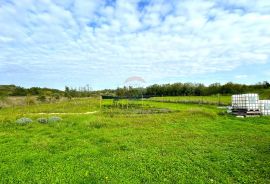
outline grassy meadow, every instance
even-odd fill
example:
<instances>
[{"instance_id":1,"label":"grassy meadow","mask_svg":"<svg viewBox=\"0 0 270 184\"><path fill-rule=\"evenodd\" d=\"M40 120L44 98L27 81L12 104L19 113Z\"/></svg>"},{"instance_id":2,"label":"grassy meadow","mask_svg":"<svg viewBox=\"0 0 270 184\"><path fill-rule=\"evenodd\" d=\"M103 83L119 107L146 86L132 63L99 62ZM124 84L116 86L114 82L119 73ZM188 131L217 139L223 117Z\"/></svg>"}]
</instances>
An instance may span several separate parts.
<instances>
[{"instance_id":1,"label":"grassy meadow","mask_svg":"<svg viewBox=\"0 0 270 184\"><path fill-rule=\"evenodd\" d=\"M231 102L231 96L221 96L215 95L217 96L173 96L157 97L153 97L148 100L163 102L167 102L182 103L193 103L197 104L199 103L204 104L229 105Z\"/></svg>"},{"instance_id":2,"label":"grassy meadow","mask_svg":"<svg viewBox=\"0 0 270 184\"><path fill-rule=\"evenodd\" d=\"M131 101L123 100L117 103L110 100L103 100L101 108L99 98L83 98L53 103L6 107L0 110L0 183L270 183L270 117L238 118L225 114L226 110L210 104L186 104L170 102L163 103L156 99L141 101ZM37 118L47 118L53 116L61 117L62 121L43 124L37 122ZM19 125L15 121L22 117L32 118L33 122L25 125ZM221 97L222 102L228 103L228 97ZM174 98L180 101L182 97L165 97L170 100Z\"/></svg>"}]
</instances>

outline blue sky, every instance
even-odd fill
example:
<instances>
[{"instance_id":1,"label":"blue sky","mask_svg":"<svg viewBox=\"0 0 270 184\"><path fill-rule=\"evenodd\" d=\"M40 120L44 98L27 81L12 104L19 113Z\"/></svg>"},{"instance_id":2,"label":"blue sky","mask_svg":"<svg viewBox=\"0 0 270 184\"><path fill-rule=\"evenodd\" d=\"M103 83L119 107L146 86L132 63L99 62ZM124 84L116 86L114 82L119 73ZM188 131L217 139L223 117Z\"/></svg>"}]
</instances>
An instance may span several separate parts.
<instances>
[{"instance_id":1,"label":"blue sky","mask_svg":"<svg viewBox=\"0 0 270 184\"><path fill-rule=\"evenodd\" d=\"M65 85L77 87L89 84L93 89L112 88L123 85L124 80L131 76L140 76L145 80L147 85L155 83L184 82L202 82L206 84L217 82L225 83L229 81L244 83L254 83L265 80L270 80L270 0L193 0L155 0L151 1L145 0L63 0L59 1L47 0L0 0L0 84L14 84L27 87L34 86L59 88L63 89Z\"/></svg>"}]
</instances>

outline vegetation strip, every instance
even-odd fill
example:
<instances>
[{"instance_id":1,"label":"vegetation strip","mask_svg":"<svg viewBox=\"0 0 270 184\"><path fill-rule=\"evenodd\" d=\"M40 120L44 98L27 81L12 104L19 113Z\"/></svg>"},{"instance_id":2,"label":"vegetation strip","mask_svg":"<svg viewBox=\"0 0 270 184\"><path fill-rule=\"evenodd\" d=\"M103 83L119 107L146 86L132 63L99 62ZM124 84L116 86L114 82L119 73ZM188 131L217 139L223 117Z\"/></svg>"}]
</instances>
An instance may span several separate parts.
<instances>
[{"instance_id":1,"label":"vegetation strip","mask_svg":"<svg viewBox=\"0 0 270 184\"><path fill-rule=\"evenodd\" d=\"M112 100L103 100L87 98L83 99L74 99L57 103L36 104L19 107L4 107L0 111L0 183L188 183L192 180L192 183L270 183L270 154L269 150L270 136L270 117L238 118L226 113L226 109L219 108L215 105L201 104L166 103L144 100L121 100L116 103ZM161 99L183 100L183 97L165 97ZM204 97L204 101L216 101L216 97ZM54 113L61 114L71 114L62 118L57 115L49 115ZM227 97L220 96L220 102L227 102ZM96 112L103 112L96 115L81 115ZM189 100L201 99L201 97L190 97ZM46 115L37 115L42 112Z\"/></svg>"}]
</instances>

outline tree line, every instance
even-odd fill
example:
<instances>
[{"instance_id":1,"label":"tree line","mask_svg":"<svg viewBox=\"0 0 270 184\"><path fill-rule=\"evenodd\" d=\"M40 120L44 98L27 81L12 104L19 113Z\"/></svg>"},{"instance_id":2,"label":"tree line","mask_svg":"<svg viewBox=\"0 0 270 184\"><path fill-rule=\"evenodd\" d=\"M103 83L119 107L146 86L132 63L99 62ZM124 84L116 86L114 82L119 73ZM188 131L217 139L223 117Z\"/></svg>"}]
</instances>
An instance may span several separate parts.
<instances>
[{"instance_id":1,"label":"tree line","mask_svg":"<svg viewBox=\"0 0 270 184\"><path fill-rule=\"evenodd\" d=\"M205 96L221 94L222 95L229 95L241 93L250 93L254 92L258 93L266 89L270 89L270 83L266 81L252 85L240 84L229 82L225 84L215 83L208 86L200 83L184 83L162 84L156 84L149 86L145 88L135 88L129 87L117 88L115 92L117 96L136 97L145 96L145 97L150 96ZM270 93L269 96L270 98Z\"/></svg>"},{"instance_id":2,"label":"tree line","mask_svg":"<svg viewBox=\"0 0 270 184\"><path fill-rule=\"evenodd\" d=\"M106 89L102 90L94 91L87 85L85 87L75 88L65 86L65 90L35 87L28 88L12 85L0 85L0 96L26 96L30 95L35 96L40 96L41 100L45 97L49 97L56 98L65 97L69 98L78 97L87 97L99 95L108 95L122 97L134 97L138 98L142 97L161 96L204 96L220 94L223 95L230 95L240 93L251 93L249 92L259 93L262 91L267 91L267 89L270 89L270 83L266 81L251 85L241 84L229 82L225 84L215 83L208 86L200 83L184 83L162 84L156 84L143 88L135 88L131 86L124 87L115 89ZM269 99L270 97L270 91L269 93Z\"/></svg>"}]
</instances>

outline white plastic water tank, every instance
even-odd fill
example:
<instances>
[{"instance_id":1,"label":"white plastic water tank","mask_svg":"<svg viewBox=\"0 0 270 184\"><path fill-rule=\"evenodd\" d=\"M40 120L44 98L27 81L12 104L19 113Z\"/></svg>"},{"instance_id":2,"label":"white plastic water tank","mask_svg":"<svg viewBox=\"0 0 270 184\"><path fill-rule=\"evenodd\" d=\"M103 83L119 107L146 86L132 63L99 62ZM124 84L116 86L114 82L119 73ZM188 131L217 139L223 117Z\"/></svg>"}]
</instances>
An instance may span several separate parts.
<instances>
[{"instance_id":1,"label":"white plastic water tank","mask_svg":"<svg viewBox=\"0 0 270 184\"><path fill-rule=\"evenodd\" d=\"M270 115L270 100L260 100L259 103L260 110L263 116L264 115Z\"/></svg>"},{"instance_id":2,"label":"white plastic water tank","mask_svg":"<svg viewBox=\"0 0 270 184\"><path fill-rule=\"evenodd\" d=\"M258 94L239 94L235 95L232 95L232 108L235 109L245 109L249 111L250 110L259 110L259 98Z\"/></svg>"}]
</instances>

